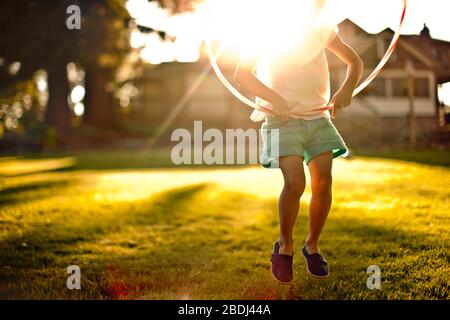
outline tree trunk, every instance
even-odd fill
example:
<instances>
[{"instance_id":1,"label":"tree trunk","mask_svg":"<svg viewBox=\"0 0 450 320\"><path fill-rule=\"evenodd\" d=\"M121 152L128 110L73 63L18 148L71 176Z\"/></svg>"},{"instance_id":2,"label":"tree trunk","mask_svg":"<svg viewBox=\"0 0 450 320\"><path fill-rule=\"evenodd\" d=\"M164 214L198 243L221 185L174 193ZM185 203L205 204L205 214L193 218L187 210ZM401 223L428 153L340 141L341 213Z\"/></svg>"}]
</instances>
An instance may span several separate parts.
<instances>
[{"instance_id":1,"label":"tree trunk","mask_svg":"<svg viewBox=\"0 0 450 320\"><path fill-rule=\"evenodd\" d=\"M108 92L106 87L107 87L108 82L111 78L108 70L93 67L89 67L84 70L86 71L85 82L86 89L85 106L86 110L83 121L85 124L99 128L109 128L107 129L115 128L116 124L116 116L114 108L115 101L113 92Z\"/></svg>"},{"instance_id":2,"label":"tree trunk","mask_svg":"<svg viewBox=\"0 0 450 320\"><path fill-rule=\"evenodd\" d=\"M70 130L70 122L71 114L68 102L68 97L70 89L65 64L56 64L58 65L48 70L48 82L49 98L46 113L46 123L50 126L54 127L59 133L64 135L66 133Z\"/></svg>"}]
</instances>

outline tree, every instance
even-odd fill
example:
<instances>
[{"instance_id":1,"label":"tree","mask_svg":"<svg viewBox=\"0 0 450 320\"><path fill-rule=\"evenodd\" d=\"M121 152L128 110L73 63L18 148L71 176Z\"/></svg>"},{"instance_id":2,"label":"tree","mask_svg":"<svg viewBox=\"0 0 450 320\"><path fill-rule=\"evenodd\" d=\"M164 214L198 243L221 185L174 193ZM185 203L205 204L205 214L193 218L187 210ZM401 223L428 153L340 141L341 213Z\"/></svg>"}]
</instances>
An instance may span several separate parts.
<instances>
[{"instance_id":1,"label":"tree","mask_svg":"<svg viewBox=\"0 0 450 320\"><path fill-rule=\"evenodd\" d=\"M69 94L69 87L64 73L67 63L74 58L73 51L74 47L73 36L64 25L66 13L65 9L69 2L64 0L56 2L48 0L38 1L16 1L8 0L2 5L6 8L0 19L0 29L9 31L4 33L0 39L0 56L4 58L7 64L15 62L20 62L20 69L16 75L9 75L0 79L0 89L9 88L21 81L30 80L35 72L40 69L44 69L48 72L49 86L49 97L46 119L49 125L63 131L69 129L70 112L66 96Z\"/></svg>"},{"instance_id":2,"label":"tree","mask_svg":"<svg viewBox=\"0 0 450 320\"><path fill-rule=\"evenodd\" d=\"M85 70L86 74L85 82L87 95L86 96L86 113L84 119L84 124L105 128L115 127L117 120L115 112L116 101L114 98L113 85L115 81L115 73L130 50L128 23L130 18L125 8L125 2L122 0L94 1L85 0L80 2L83 12L83 25L79 37L80 41L77 50L77 60Z\"/></svg>"},{"instance_id":3,"label":"tree","mask_svg":"<svg viewBox=\"0 0 450 320\"><path fill-rule=\"evenodd\" d=\"M127 38L129 17L125 8L125 0L72 1L68 0L55 1L51 0L29 0L25 1L5 0L1 3L4 9L0 14L0 29L5 31L0 38L0 57L4 62L0 72L0 92L11 91L17 84L31 79L37 70L44 69L48 72L49 98L46 114L46 123L63 133L70 127L70 111L67 99L70 87L67 82L66 67L69 62L76 62L86 70L86 82L88 94L86 98L86 123L98 126L109 126L113 122L113 90L107 90L108 85L114 81L115 71L129 50ZM81 30L69 30L66 25L67 8L74 4L81 8L82 20ZM5 71L7 66L15 62L20 62L20 70L14 75Z\"/></svg>"}]
</instances>

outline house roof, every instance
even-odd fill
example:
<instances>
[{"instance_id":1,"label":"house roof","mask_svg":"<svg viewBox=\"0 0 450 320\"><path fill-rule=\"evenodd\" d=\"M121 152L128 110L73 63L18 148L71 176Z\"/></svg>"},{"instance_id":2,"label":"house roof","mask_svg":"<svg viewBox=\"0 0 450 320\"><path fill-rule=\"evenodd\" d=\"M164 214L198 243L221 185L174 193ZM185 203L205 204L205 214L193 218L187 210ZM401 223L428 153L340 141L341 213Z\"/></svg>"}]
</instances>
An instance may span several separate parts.
<instances>
[{"instance_id":1,"label":"house roof","mask_svg":"<svg viewBox=\"0 0 450 320\"><path fill-rule=\"evenodd\" d=\"M400 39L399 46L417 58L430 68L434 69L436 72L444 74L446 77L450 77L450 42L432 38L428 28L425 24L424 28L419 35L401 35ZM374 40L369 38L374 35L385 35L394 36L395 31L390 28L387 28L377 33L370 33L365 30L356 23L350 19L345 19L338 25L341 27L352 28L358 32L367 35L367 39L357 45L363 47L365 42L373 41ZM438 51L442 54L437 54Z\"/></svg>"}]
</instances>

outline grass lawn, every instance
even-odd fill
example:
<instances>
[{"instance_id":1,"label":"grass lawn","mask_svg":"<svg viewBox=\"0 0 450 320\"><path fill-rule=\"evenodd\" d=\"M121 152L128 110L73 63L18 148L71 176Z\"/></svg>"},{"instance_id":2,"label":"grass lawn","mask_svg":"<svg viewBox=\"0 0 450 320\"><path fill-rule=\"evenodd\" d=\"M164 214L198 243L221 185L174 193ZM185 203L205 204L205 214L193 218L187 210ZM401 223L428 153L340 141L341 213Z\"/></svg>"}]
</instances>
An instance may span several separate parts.
<instances>
[{"instance_id":1,"label":"grass lawn","mask_svg":"<svg viewBox=\"0 0 450 320\"><path fill-rule=\"evenodd\" d=\"M400 299L450 299L450 293L450 168L368 157L336 161L334 169L334 204L322 238L321 248L329 261L331 277L318 280L306 274L305 264L298 250L307 232L308 188L302 200L296 232L295 280L290 286L282 286L271 280L269 259L273 242L277 237L277 198L282 182L280 172L252 166L235 168L168 168L160 155L157 161L145 160L133 155L100 157L91 154L79 158L67 156L19 158L0 158L1 189L0 194L0 298L63 299ZM66 289L66 268L72 264L80 266L82 275L81 290ZM369 265L379 265L382 273L382 290L369 290L366 285Z\"/></svg>"},{"instance_id":2,"label":"grass lawn","mask_svg":"<svg viewBox=\"0 0 450 320\"><path fill-rule=\"evenodd\" d=\"M413 151L401 150L388 150L381 152L371 152L365 151L358 152L358 154L370 157L377 157L400 160L419 163L433 165L437 165L441 166L450 167L450 150L443 150L439 151L431 150Z\"/></svg>"}]
</instances>

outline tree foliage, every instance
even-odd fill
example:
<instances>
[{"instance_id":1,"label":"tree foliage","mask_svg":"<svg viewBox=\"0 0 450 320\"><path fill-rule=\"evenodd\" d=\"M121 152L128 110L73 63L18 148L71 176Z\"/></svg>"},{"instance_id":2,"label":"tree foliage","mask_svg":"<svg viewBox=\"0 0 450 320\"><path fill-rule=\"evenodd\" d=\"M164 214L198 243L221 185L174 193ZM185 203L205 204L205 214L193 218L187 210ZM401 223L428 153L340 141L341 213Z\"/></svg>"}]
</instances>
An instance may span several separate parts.
<instances>
[{"instance_id":1,"label":"tree foliage","mask_svg":"<svg viewBox=\"0 0 450 320\"><path fill-rule=\"evenodd\" d=\"M68 63L73 62L83 68L87 76L95 85L89 94L91 99L86 101L86 116L92 120L94 125L103 125L95 122L100 120L98 114L105 115L105 111L112 112L114 103L111 85L115 80L115 72L129 52L128 25L130 18L125 7L125 0L100 0L96 1L82 0L77 1L69 0L23 0L3 0L0 16L0 28L2 32L0 39L0 116L0 123L4 124L12 105L16 102L23 103L23 97L35 96L37 90L34 84L33 77L38 70L44 70L48 73L49 97L46 115L47 124L63 131L69 127L71 114L67 100L70 88L67 82L66 69ZM69 15L66 8L75 4L81 8L81 30L71 30L65 25ZM90 101L96 102L98 105L89 105ZM21 119L24 112L17 112Z\"/></svg>"}]
</instances>

